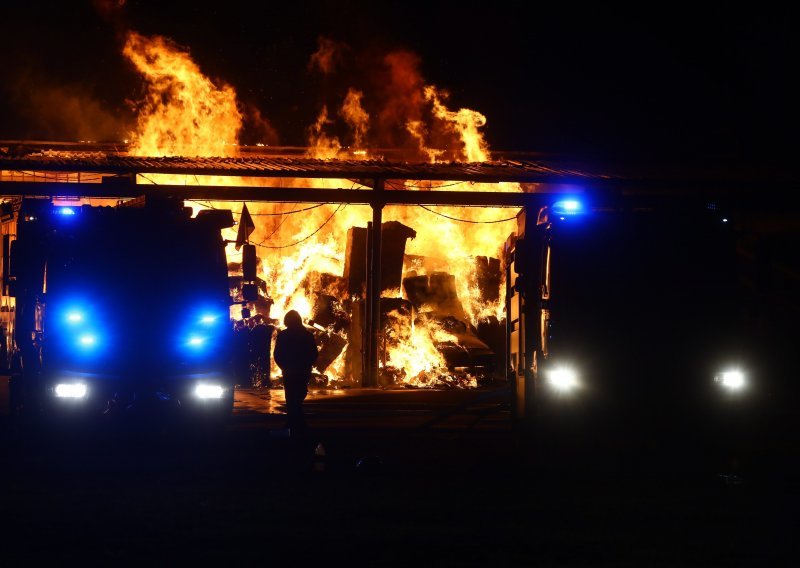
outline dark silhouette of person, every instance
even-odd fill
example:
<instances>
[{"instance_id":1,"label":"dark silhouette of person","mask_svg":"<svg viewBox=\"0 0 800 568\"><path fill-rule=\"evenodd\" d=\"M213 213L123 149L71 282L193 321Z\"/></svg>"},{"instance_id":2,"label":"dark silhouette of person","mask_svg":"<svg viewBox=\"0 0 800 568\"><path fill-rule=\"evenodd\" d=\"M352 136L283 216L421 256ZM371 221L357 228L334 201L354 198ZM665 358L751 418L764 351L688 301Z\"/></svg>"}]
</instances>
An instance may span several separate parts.
<instances>
[{"instance_id":1,"label":"dark silhouette of person","mask_svg":"<svg viewBox=\"0 0 800 568\"><path fill-rule=\"evenodd\" d=\"M307 396L312 367L318 357L318 349L313 334L304 327L301 317L297 311L291 310L285 315L284 320L285 329L279 332L276 339L274 358L283 373L284 386L287 409L287 425L291 436L301 438L305 436L307 430L303 408L303 402Z\"/></svg>"}]
</instances>

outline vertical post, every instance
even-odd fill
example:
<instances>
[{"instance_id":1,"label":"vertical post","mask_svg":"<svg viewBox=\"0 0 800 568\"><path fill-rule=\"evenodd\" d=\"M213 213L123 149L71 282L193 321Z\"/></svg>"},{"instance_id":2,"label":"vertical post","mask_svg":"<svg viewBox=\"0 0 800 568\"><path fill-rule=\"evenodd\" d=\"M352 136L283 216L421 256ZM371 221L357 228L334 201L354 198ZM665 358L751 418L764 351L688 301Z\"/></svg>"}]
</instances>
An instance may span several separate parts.
<instances>
[{"instance_id":1,"label":"vertical post","mask_svg":"<svg viewBox=\"0 0 800 568\"><path fill-rule=\"evenodd\" d=\"M369 239L369 268L367 276L368 283L368 292L367 303L368 307L367 338L368 351L367 356L368 365L365 374L365 386L379 387L379 360L378 355L380 324L380 298L382 289L381 268L382 218L384 182L382 179L376 179L373 188L374 196L371 202L373 217L371 225L371 239Z\"/></svg>"},{"instance_id":2,"label":"vertical post","mask_svg":"<svg viewBox=\"0 0 800 568\"><path fill-rule=\"evenodd\" d=\"M364 251L365 255L365 296L361 312L361 330L362 335L361 346L362 365L361 366L361 386L365 387L372 386L370 371L372 369L371 362L371 352L372 322L371 313L374 281L372 277L372 252L373 224L370 220L367 224L366 246Z\"/></svg>"}]
</instances>

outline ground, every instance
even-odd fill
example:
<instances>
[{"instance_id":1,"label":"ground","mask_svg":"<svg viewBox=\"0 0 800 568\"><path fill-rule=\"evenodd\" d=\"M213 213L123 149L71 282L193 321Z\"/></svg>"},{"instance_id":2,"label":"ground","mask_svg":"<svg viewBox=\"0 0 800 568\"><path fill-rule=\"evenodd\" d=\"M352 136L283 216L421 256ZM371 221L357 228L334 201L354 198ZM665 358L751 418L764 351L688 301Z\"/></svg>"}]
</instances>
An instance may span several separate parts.
<instances>
[{"instance_id":1,"label":"ground","mask_svg":"<svg viewBox=\"0 0 800 568\"><path fill-rule=\"evenodd\" d=\"M558 463L548 463L535 444L519 437L512 426L505 384L468 391L435 391L364 389L313 392L307 401L311 438L303 444L284 436L281 390L238 390L234 417L222 431L183 435L155 432L121 436L60 437L57 443L22 444L4 429L2 439L0 506L4 519L2 552L7 565L29 565L47 561L67 564L174 565L178 563L261 565L293 563L297 565L578 566L712 566L790 565L795 552L797 476L791 459L721 477L716 471L664 470L632 466L594 467L577 456L561 456Z\"/></svg>"}]
</instances>

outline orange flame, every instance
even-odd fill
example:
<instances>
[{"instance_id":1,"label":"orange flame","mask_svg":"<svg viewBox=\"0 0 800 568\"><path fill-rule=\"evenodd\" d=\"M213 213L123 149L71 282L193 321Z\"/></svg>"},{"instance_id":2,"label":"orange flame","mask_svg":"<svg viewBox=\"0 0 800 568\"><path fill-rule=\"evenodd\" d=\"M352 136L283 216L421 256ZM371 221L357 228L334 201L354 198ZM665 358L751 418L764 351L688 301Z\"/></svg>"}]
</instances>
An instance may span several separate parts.
<instances>
[{"instance_id":1,"label":"orange flame","mask_svg":"<svg viewBox=\"0 0 800 568\"><path fill-rule=\"evenodd\" d=\"M163 38L130 33L123 52L147 80L148 92L140 113L130 152L137 155L235 156L242 119L233 87L216 85L201 72L188 53ZM247 203L257 227L250 240L260 246L261 274L273 303L269 316L280 321L287 310L297 309L306 320L312 316L316 294L327 293L345 300L341 289L322 290L319 275L343 276L347 229L365 226L372 216L369 206L304 205L261 203ZM475 280L475 256L498 257L499 248L515 227L514 221L494 222L514 215L498 209L457 207L420 208L419 207L386 207L383 221L395 220L414 228L418 236L407 244L407 273L425 275L439 270L454 274L463 314L472 325L489 316L503 317L503 287L500 283L498 298L485 302ZM387 107L372 118L362 107L363 92L350 88L338 113L351 133L356 156L366 158L370 121L400 120L432 163L447 155L466 161L488 161L490 154L481 130L487 121L481 113L467 109L452 111L445 106L446 96L432 86L426 86L413 69L415 58L401 53L385 59L402 94L387 101ZM409 385L430 386L449 371L437 344L455 340L431 319L423 319L395 314L392 318L395 340L386 342L385 369L394 369ZM348 180L249 180L226 178L160 176L151 180L161 183L296 185L354 188L357 184ZM331 121L325 105L309 130L309 156L321 159L334 159L343 151L339 139L325 132ZM425 184L397 182L403 185L389 189L451 189L498 190L498 185L486 186L447 182ZM346 379L343 353L324 371L335 380ZM333 71L335 60L321 43L317 65L325 72ZM443 132L458 142L452 147L436 147L432 132ZM226 251L230 261L238 261L242 256L230 244ZM521 191L517 184L500 184L501 191ZM235 240L235 229L229 229L224 238ZM210 204L215 207L231 207L231 203ZM450 220L435 213L469 222ZM427 103L428 113L419 111ZM191 202L193 209L205 208ZM426 124L425 115L433 118Z\"/></svg>"},{"instance_id":2,"label":"orange flame","mask_svg":"<svg viewBox=\"0 0 800 568\"><path fill-rule=\"evenodd\" d=\"M354 139L353 147L357 149L363 148L365 141L368 128L369 116L367 112L362 108L361 101L363 92L350 88L344 102L340 110L340 114L352 130Z\"/></svg>"},{"instance_id":3,"label":"orange flame","mask_svg":"<svg viewBox=\"0 0 800 568\"><path fill-rule=\"evenodd\" d=\"M237 107L235 91L228 85L217 86L203 74L188 54L163 37L146 37L134 32L129 32L123 53L146 79L148 84L147 98L139 112L137 129L132 137L131 154L145 156L164 156L173 155L196 156L234 156L238 137L242 124L242 116Z\"/></svg>"},{"instance_id":4,"label":"orange flame","mask_svg":"<svg viewBox=\"0 0 800 568\"><path fill-rule=\"evenodd\" d=\"M424 88L425 99L433 104L434 115L445 122L450 130L454 131L460 138L463 144L462 155L469 162L483 162L489 160L489 149L479 129L486 124L485 116L474 110L463 108L455 112L446 108L442 101L442 97L434 86L429 85Z\"/></svg>"},{"instance_id":5,"label":"orange flame","mask_svg":"<svg viewBox=\"0 0 800 568\"><path fill-rule=\"evenodd\" d=\"M329 122L327 106L323 106L316 121L309 130L309 145L308 154L312 157L320 159L335 159L341 149L341 144L337 137L330 137L325 133L324 128Z\"/></svg>"}]
</instances>

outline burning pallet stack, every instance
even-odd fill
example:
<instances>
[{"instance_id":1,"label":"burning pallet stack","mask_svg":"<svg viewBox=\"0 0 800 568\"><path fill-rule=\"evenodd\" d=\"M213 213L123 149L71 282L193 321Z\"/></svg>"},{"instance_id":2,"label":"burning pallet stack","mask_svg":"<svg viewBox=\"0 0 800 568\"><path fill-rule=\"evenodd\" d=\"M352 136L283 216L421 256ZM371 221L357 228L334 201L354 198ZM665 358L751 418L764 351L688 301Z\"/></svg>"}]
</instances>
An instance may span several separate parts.
<instances>
[{"instance_id":1,"label":"burning pallet stack","mask_svg":"<svg viewBox=\"0 0 800 568\"><path fill-rule=\"evenodd\" d=\"M409 342L414 325L442 331L434 342L443 362L439 369L415 381L418 386L469 386L503 369L504 324L495 318L484 321L476 328L469 323L469 318L458 296L455 276L445 271L446 266L436 259L405 254L407 241L416 237L416 230L396 221L382 223L381 251L379 356L382 385L410 385L407 370L390 365L390 353L401 344ZM368 228L352 227L348 230L343 275L312 271L307 274L300 285L306 297L313 302L308 324L313 328L320 351L313 380L316 385L359 386L363 384L366 281L368 266ZM502 276L500 260L477 256L470 285L479 291L482 301L496 303L499 299ZM269 299L261 298L259 313L269 313Z\"/></svg>"}]
</instances>

